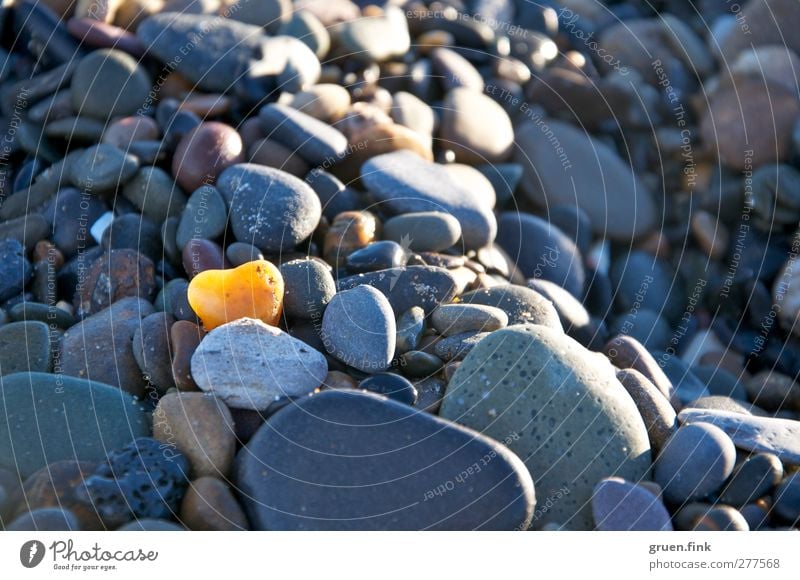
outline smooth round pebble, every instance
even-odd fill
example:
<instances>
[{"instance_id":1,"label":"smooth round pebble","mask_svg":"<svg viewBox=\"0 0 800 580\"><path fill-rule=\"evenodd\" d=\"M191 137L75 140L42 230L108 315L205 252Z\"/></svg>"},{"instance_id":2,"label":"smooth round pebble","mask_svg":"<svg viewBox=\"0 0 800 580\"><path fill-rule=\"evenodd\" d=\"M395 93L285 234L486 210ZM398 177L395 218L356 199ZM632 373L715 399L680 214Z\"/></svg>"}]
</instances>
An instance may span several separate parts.
<instances>
[{"instance_id":1,"label":"smooth round pebble","mask_svg":"<svg viewBox=\"0 0 800 580\"><path fill-rule=\"evenodd\" d=\"M431 315L431 321L434 328L443 336L451 336L471 331L490 332L508 326L508 316L501 308L476 304L448 304L439 306Z\"/></svg>"},{"instance_id":2,"label":"smooth round pebble","mask_svg":"<svg viewBox=\"0 0 800 580\"><path fill-rule=\"evenodd\" d=\"M320 320L323 311L336 293L336 286L330 268L318 260L309 259L294 260L281 264L279 268L284 280L284 313L291 318L303 320Z\"/></svg>"},{"instance_id":3,"label":"smooth round pebble","mask_svg":"<svg viewBox=\"0 0 800 580\"><path fill-rule=\"evenodd\" d=\"M391 240L398 243L407 250L418 252L438 252L454 246L462 236L461 226L458 220L447 212L412 212L390 218L384 225L383 232L384 239Z\"/></svg>"}]
</instances>

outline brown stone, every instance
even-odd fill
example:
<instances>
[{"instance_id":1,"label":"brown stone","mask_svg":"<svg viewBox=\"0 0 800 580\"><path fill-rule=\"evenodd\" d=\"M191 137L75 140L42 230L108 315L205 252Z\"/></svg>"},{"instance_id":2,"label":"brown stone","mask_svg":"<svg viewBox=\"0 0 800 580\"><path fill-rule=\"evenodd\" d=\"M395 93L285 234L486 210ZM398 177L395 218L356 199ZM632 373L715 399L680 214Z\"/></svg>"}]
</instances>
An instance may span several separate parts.
<instances>
[{"instance_id":1,"label":"brown stone","mask_svg":"<svg viewBox=\"0 0 800 580\"><path fill-rule=\"evenodd\" d=\"M173 392L162 397L153 413L153 435L155 439L177 447L189 460L194 477L210 476L225 478L229 473L233 464L236 441L234 434L233 420L229 410L221 400L203 393Z\"/></svg>"},{"instance_id":2,"label":"brown stone","mask_svg":"<svg viewBox=\"0 0 800 580\"><path fill-rule=\"evenodd\" d=\"M153 300L156 291L155 266L150 259L131 249L118 249L105 252L92 263L87 272L85 279L75 295L74 304L77 316L84 318L100 311L123 298L130 297L139 297L149 301Z\"/></svg>"},{"instance_id":3,"label":"brown stone","mask_svg":"<svg viewBox=\"0 0 800 580\"><path fill-rule=\"evenodd\" d=\"M191 358L205 333L198 325L192 322L180 320L170 327L170 336L172 347L172 373L177 388L181 391L199 391L191 372Z\"/></svg>"},{"instance_id":4,"label":"brown stone","mask_svg":"<svg viewBox=\"0 0 800 580\"><path fill-rule=\"evenodd\" d=\"M206 183L213 183L221 172L229 166L245 161L244 145L237 131L232 127L223 123L215 122L204 122L183 137L176 148L172 164L172 172L178 183L187 191L193 191Z\"/></svg>"},{"instance_id":5,"label":"brown stone","mask_svg":"<svg viewBox=\"0 0 800 580\"><path fill-rule=\"evenodd\" d=\"M380 223L375 215L367 211L349 211L338 214L325 235L323 254L327 262L335 266L343 264L347 256L356 250L366 247L371 242L376 240L380 232Z\"/></svg>"},{"instance_id":6,"label":"brown stone","mask_svg":"<svg viewBox=\"0 0 800 580\"><path fill-rule=\"evenodd\" d=\"M648 437L655 454L662 449L669 438L677 429L677 420L676 413L665 396L641 373L632 369L623 369L616 373L618 379L628 392L636 405L648 431Z\"/></svg>"},{"instance_id":7,"label":"brown stone","mask_svg":"<svg viewBox=\"0 0 800 580\"><path fill-rule=\"evenodd\" d=\"M249 526L244 513L228 486L218 479L211 477L201 477L190 484L182 503L180 513L180 519L187 528L198 531L227 531L248 530Z\"/></svg>"}]
</instances>

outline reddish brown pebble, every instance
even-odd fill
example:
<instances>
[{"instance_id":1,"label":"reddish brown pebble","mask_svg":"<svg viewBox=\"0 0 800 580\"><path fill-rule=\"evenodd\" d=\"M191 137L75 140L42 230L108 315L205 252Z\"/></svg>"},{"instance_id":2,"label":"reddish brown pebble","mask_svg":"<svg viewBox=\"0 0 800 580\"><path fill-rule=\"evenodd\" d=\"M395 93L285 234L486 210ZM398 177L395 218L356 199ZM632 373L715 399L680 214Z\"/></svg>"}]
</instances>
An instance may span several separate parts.
<instances>
[{"instance_id":1,"label":"reddish brown pebble","mask_svg":"<svg viewBox=\"0 0 800 580\"><path fill-rule=\"evenodd\" d=\"M231 264L229 263L221 246L209 240L203 239L191 239L184 247L182 251L182 261L184 268L190 279L199 273L206 270L231 268Z\"/></svg>"},{"instance_id":2,"label":"reddish brown pebble","mask_svg":"<svg viewBox=\"0 0 800 580\"><path fill-rule=\"evenodd\" d=\"M307 163L290 149L272 140L266 138L256 141L248 150L248 157L251 162L257 164L280 169L298 177L304 177L310 169Z\"/></svg>"},{"instance_id":3,"label":"reddish brown pebble","mask_svg":"<svg viewBox=\"0 0 800 580\"><path fill-rule=\"evenodd\" d=\"M57 269L63 265L64 261L64 257L60 250L51 242L48 240L40 240L34 247L33 255L34 263L43 262L47 262Z\"/></svg>"},{"instance_id":4,"label":"reddish brown pebble","mask_svg":"<svg viewBox=\"0 0 800 580\"><path fill-rule=\"evenodd\" d=\"M101 142L109 144L123 151L127 151L132 143L136 141L147 141L159 139L159 129L157 123L151 117L143 116L133 116L119 119L110 124L104 133Z\"/></svg>"},{"instance_id":5,"label":"reddish brown pebble","mask_svg":"<svg viewBox=\"0 0 800 580\"><path fill-rule=\"evenodd\" d=\"M84 318L98 312L125 297L138 297L152 302L156 292L155 266L150 259L131 249L119 249L106 252L96 259L89 268L83 283L76 294L74 301L77 316Z\"/></svg>"},{"instance_id":6,"label":"reddish brown pebble","mask_svg":"<svg viewBox=\"0 0 800 580\"><path fill-rule=\"evenodd\" d=\"M177 321L170 327L170 339L173 351L172 372L176 386L181 391L198 391L199 389L194 381L191 371L191 358L205 333L200 329L198 325L188 321Z\"/></svg>"},{"instance_id":7,"label":"reddish brown pebble","mask_svg":"<svg viewBox=\"0 0 800 580\"><path fill-rule=\"evenodd\" d=\"M180 513L180 519L187 528L198 531L232 531L249 529L245 514L227 485L218 479L211 477L201 477L190 484L182 503Z\"/></svg>"},{"instance_id":8,"label":"reddish brown pebble","mask_svg":"<svg viewBox=\"0 0 800 580\"><path fill-rule=\"evenodd\" d=\"M139 39L133 34L122 28L90 18L71 18L67 23L67 29L72 36L89 46L99 48L115 48L138 58L144 56L146 49Z\"/></svg>"},{"instance_id":9,"label":"reddish brown pebble","mask_svg":"<svg viewBox=\"0 0 800 580\"><path fill-rule=\"evenodd\" d=\"M207 122L201 124L183 137L176 148L172 165L172 172L179 184L187 191L193 191L206 183L213 183L221 172L228 167L244 161L244 145L237 131L231 126L217 122Z\"/></svg>"},{"instance_id":10,"label":"reddish brown pebble","mask_svg":"<svg viewBox=\"0 0 800 580\"><path fill-rule=\"evenodd\" d=\"M380 225L375 215L367 211L349 211L338 214L331 225L325 237L324 246L324 256L326 261L335 266L343 264L347 256L353 252L366 246L378 238Z\"/></svg>"}]
</instances>

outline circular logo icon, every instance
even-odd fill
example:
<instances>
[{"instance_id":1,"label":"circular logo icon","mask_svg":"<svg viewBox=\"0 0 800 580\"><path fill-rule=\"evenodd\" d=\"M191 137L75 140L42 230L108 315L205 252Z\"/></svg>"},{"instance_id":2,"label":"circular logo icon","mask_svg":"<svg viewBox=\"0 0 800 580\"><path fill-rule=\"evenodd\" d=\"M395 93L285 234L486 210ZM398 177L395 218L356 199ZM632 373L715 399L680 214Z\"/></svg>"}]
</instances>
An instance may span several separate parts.
<instances>
[{"instance_id":1,"label":"circular logo icon","mask_svg":"<svg viewBox=\"0 0 800 580\"><path fill-rule=\"evenodd\" d=\"M30 540L23 544L20 550L20 560L22 565L27 568L33 568L41 563L45 555L46 550L44 544L37 540Z\"/></svg>"}]
</instances>

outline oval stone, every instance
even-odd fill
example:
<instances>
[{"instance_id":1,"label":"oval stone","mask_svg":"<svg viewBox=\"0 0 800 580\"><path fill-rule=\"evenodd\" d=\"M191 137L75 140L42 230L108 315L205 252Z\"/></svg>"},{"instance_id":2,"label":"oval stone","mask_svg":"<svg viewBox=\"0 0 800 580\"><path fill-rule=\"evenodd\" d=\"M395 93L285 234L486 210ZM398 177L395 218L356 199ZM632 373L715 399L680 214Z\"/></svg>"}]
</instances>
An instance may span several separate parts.
<instances>
[{"instance_id":1,"label":"oval stone","mask_svg":"<svg viewBox=\"0 0 800 580\"><path fill-rule=\"evenodd\" d=\"M595 488L592 498L592 510L596 528L605 531L672 531L672 524L669 513L659 498L654 495L649 489L624 480L620 478L610 478L602 480Z\"/></svg>"},{"instance_id":2,"label":"oval stone","mask_svg":"<svg viewBox=\"0 0 800 580\"><path fill-rule=\"evenodd\" d=\"M521 461L503 445L477 433L408 406L372 394L343 390L330 390L299 401L273 416L253 437L237 457L237 483L245 510L254 528L264 530L501 530L526 529L535 503L532 481ZM492 458L482 465L481 458Z\"/></svg>"},{"instance_id":3,"label":"oval stone","mask_svg":"<svg viewBox=\"0 0 800 580\"><path fill-rule=\"evenodd\" d=\"M618 476L634 482L643 479L651 465L650 446L646 429L635 405L615 376L614 369L602 355L593 353L559 332L543 326L525 325L498 330L482 340L467 356L449 383L440 411L441 416L458 422L504 442L526 463L541 497L558 497L551 509L538 511L531 526L538 530L550 523L564 524L570 529L592 529L591 497L595 486L604 478Z\"/></svg>"}]
</instances>

